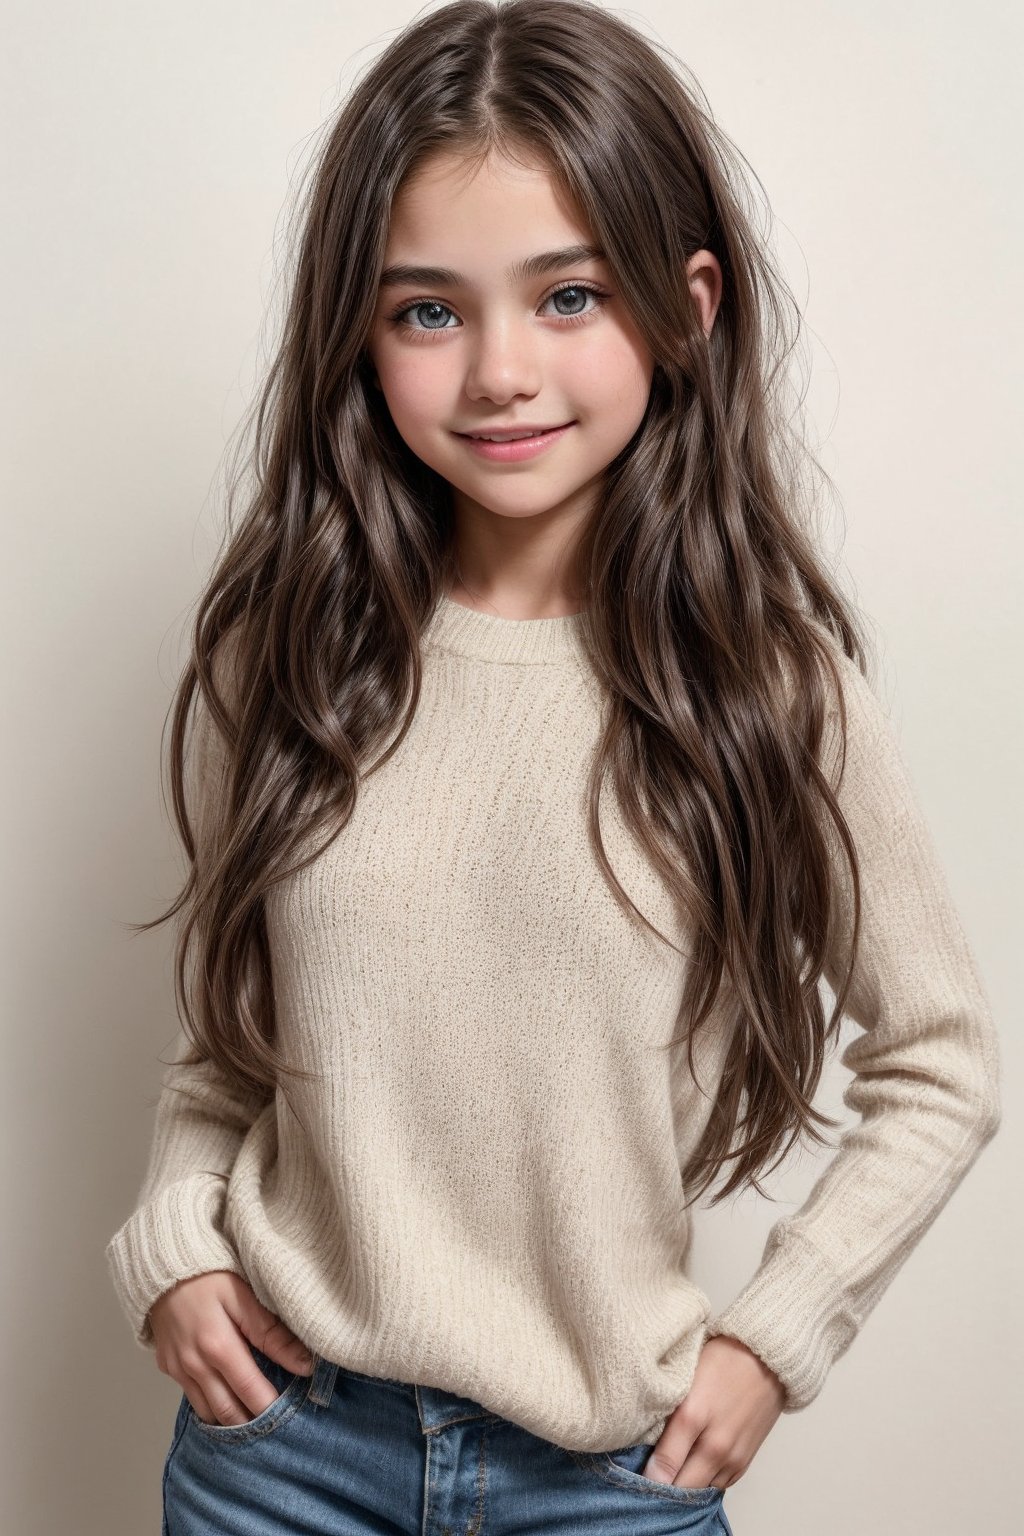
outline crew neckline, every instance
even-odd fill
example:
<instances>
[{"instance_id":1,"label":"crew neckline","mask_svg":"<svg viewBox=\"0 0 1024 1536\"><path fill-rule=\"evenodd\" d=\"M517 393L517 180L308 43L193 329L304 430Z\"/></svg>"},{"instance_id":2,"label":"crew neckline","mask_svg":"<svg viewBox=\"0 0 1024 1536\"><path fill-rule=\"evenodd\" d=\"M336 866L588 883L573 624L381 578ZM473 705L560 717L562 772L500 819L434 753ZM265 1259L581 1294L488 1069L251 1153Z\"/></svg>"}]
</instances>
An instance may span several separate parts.
<instances>
[{"instance_id":1,"label":"crew neckline","mask_svg":"<svg viewBox=\"0 0 1024 1536\"><path fill-rule=\"evenodd\" d=\"M502 663L538 664L562 663L583 657L582 634L583 613L528 619L513 619L487 613L465 606L443 593L421 636L424 645L468 657Z\"/></svg>"}]
</instances>

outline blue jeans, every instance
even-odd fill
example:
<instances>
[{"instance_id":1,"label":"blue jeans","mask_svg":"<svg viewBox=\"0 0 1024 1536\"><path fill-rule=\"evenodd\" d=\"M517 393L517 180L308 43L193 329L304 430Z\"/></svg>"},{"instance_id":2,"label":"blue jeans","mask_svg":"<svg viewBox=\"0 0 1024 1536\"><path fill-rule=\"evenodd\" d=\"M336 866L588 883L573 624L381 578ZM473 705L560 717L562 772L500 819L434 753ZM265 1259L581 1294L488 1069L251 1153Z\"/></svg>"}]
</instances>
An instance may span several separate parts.
<instances>
[{"instance_id":1,"label":"blue jeans","mask_svg":"<svg viewBox=\"0 0 1024 1536\"><path fill-rule=\"evenodd\" d=\"M163 1536L354 1536L358 1533L391 1536L491 1536L591 1532L606 1536L683 1533L693 1536L733 1536L723 1508L724 1491L715 1487L690 1489L657 1483L639 1473L652 1447L642 1443L608 1453L565 1450L468 1399L436 1388L366 1375L315 1356L312 1375L293 1374L250 1345L255 1361L281 1395L255 1419L236 1427L204 1424L183 1393L163 1474Z\"/></svg>"}]
</instances>

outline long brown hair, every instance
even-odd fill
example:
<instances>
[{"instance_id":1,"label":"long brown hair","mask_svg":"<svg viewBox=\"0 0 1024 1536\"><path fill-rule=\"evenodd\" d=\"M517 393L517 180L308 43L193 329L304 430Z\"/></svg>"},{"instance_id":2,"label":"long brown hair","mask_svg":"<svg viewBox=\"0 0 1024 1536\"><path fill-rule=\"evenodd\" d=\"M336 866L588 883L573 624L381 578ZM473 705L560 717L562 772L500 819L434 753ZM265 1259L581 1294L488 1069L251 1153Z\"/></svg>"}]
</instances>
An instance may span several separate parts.
<instances>
[{"instance_id":1,"label":"long brown hair","mask_svg":"<svg viewBox=\"0 0 1024 1536\"><path fill-rule=\"evenodd\" d=\"M589 828L595 852L620 904L649 926L612 871L599 831L597 798L606 772L629 825L682 906L692 940L679 1016L692 1070L694 1035L717 1005L736 1027L706 1133L682 1178L692 1201L732 1162L734 1168L713 1203L763 1174L813 1123L837 1125L810 1104L849 989L860 924L858 858L822 755L834 718L846 751L839 650L865 674L867 651L857 618L826 570L814 531L814 474L832 484L794 428L785 367L801 318L759 227L743 158L713 119L679 61L606 10L582 0L455 0L409 24L358 81L327 130L296 218L298 236L280 343L246 426L256 425L248 460L229 488L227 540L197 607L190 658L174 696L170 759L174 814L191 864L184 890L150 928L181 912L174 979L193 1061L214 1061L243 1094L266 1099L293 1072L277 1053L265 898L272 885L314 859L354 812L358 777L387 760L409 728L421 687L420 632L455 575L451 488L399 438L366 355L393 200L405 179L438 150L482 158L490 149L546 166L584 213L656 363L646 417L611 465L578 551L586 642L609 706L590 781ZM849 968L827 1025L819 991L837 918L832 866L840 850L851 871L854 921ZM709 248L721 264L725 290L708 339L683 274L688 256ZM201 826L191 827L189 785L208 784ZM244 515L233 516L250 468Z\"/></svg>"}]
</instances>

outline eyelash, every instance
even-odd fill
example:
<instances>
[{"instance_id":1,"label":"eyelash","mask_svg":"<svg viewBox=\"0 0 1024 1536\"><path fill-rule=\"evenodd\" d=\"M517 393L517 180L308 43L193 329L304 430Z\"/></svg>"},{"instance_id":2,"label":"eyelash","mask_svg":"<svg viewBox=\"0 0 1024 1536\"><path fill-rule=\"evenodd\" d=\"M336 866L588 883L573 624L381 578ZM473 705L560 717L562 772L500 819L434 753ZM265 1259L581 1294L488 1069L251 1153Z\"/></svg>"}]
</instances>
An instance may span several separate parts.
<instances>
[{"instance_id":1,"label":"eyelash","mask_svg":"<svg viewBox=\"0 0 1024 1536\"><path fill-rule=\"evenodd\" d=\"M545 304L563 292L577 290L591 293L599 302L595 308L574 316L554 316L557 322L564 325L578 325L587 323L597 315L610 295L595 285L582 280L560 285L542 300ZM405 325L402 320L405 315L423 305L434 305L453 314L451 307L435 299L421 298L405 302L388 316L389 322L400 328L408 330L411 337L420 338L446 334L457 327L417 327Z\"/></svg>"}]
</instances>

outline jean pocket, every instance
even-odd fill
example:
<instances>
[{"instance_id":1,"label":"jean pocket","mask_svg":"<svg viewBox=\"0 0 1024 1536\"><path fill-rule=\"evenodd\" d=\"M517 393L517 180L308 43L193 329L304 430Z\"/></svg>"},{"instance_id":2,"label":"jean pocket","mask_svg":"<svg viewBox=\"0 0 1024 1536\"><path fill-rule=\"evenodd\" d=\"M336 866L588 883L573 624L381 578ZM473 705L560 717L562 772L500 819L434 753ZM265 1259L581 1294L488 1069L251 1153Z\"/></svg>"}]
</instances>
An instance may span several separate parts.
<instances>
[{"instance_id":1,"label":"jean pocket","mask_svg":"<svg viewBox=\"0 0 1024 1536\"><path fill-rule=\"evenodd\" d=\"M710 1504L722 1498L725 1490L718 1486L686 1487L660 1482L640 1472L655 1447L650 1443L638 1443L611 1452L572 1452L574 1459L605 1483L649 1498L671 1500L691 1505Z\"/></svg>"},{"instance_id":2,"label":"jean pocket","mask_svg":"<svg viewBox=\"0 0 1024 1536\"><path fill-rule=\"evenodd\" d=\"M217 1423L211 1424L201 1419L186 1397L189 1426L204 1436L219 1443L232 1444L258 1439L274 1433L301 1408L312 1386L313 1375L291 1372L271 1359L251 1343L250 1349L256 1363L262 1372L279 1390L279 1394L270 1405L255 1417L240 1424L224 1425Z\"/></svg>"}]
</instances>

